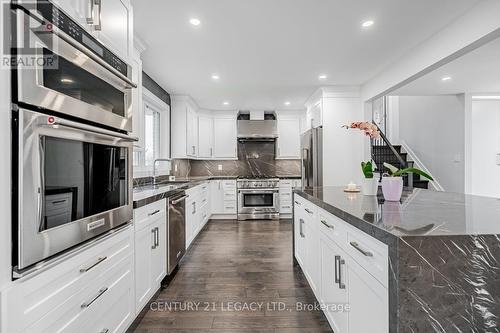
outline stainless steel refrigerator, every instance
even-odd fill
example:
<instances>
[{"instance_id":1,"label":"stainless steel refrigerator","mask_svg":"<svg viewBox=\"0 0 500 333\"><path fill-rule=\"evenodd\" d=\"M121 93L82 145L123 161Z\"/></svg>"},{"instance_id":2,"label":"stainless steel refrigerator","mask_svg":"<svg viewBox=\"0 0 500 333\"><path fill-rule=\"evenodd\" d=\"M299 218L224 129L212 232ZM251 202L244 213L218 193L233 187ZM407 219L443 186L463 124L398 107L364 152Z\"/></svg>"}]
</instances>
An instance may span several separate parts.
<instances>
[{"instance_id":1,"label":"stainless steel refrigerator","mask_svg":"<svg viewBox=\"0 0 500 333\"><path fill-rule=\"evenodd\" d=\"M321 126L317 128L313 128L302 134L301 138L302 170L302 187L305 189L309 189L315 187L319 187L323 185L323 130Z\"/></svg>"}]
</instances>

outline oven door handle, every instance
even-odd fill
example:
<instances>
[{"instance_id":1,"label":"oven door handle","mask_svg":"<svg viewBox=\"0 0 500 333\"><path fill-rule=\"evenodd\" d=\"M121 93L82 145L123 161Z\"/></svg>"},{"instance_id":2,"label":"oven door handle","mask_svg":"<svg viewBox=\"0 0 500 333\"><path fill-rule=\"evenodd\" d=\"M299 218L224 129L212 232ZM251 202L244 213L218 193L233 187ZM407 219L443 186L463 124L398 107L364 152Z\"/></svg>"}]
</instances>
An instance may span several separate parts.
<instances>
[{"instance_id":1,"label":"oven door handle","mask_svg":"<svg viewBox=\"0 0 500 333\"><path fill-rule=\"evenodd\" d=\"M139 140L137 137L130 136L125 134L123 134L109 130L103 129L88 125L71 121L66 120L64 119L56 118L51 125L54 127L60 126L75 129L91 132L97 134L108 136L121 139L127 141L135 142Z\"/></svg>"},{"instance_id":2,"label":"oven door handle","mask_svg":"<svg viewBox=\"0 0 500 333\"><path fill-rule=\"evenodd\" d=\"M132 81L113 67L96 55L86 47L78 42L55 26L53 28L50 32L46 30L42 30L32 29L33 33L40 37L46 34L52 33L56 36L70 45L77 50L81 52L91 59L93 60L113 74L120 79L126 84L127 88L137 88L137 84Z\"/></svg>"},{"instance_id":3,"label":"oven door handle","mask_svg":"<svg viewBox=\"0 0 500 333\"><path fill-rule=\"evenodd\" d=\"M279 189L239 189L238 192L244 194L250 193L259 194L272 194L279 193Z\"/></svg>"}]
</instances>

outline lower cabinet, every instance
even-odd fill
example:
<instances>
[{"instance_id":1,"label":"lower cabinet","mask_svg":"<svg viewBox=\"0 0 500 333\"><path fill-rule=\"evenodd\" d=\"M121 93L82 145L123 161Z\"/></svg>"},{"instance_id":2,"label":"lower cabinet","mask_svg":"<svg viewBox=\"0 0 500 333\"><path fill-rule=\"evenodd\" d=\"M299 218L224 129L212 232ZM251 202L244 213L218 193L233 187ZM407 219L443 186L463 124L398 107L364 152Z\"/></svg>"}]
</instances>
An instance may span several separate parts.
<instances>
[{"instance_id":1,"label":"lower cabinet","mask_svg":"<svg viewBox=\"0 0 500 333\"><path fill-rule=\"evenodd\" d=\"M226 215L230 217L234 217L237 213L237 199L236 180L210 180L210 197L211 213L214 215Z\"/></svg>"},{"instance_id":2,"label":"lower cabinet","mask_svg":"<svg viewBox=\"0 0 500 333\"><path fill-rule=\"evenodd\" d=\"M387 275L379 270L385 265L384 270L388 270L388 259L387 246L302 198L295 195L294 202L294 236L295 256L318 300L326 306L324 312L334 332L339 333L357 333L362 332L387 333L389 325Z\"/></svg>"},{"instance_id":3,"label":"lower cabinet","mask_svg":"<svg viewBox=\"0 0 500 333\"><path fill-rule=\"evenodd\" d=\"M1 293L2 319L0 323L1 332L18 333L25 332L42 333L65 332L69 333L108 332L123 333L135 318L134 293L133 283L134 279L134 262L133 253L134 231L131 225L98 241L56 265L43 271L15 281Z\"/></svg>"},{"instance_id":4,"label":"lower cabinet","mask_svg":"<svg viewBox=\"0 0 500 333\"><path fill-rule=\"evenodd\" d=\"M166 275L167 248L166 239L166 222L167 218L166 207L166 200L164 199L134 210L135 240L135 287L136 313L139 313L158 289L162 280Z\"/></svg>"},{"instance_id":5,"label":"lower cabinet","mask_svg":"<svg viewBox=\"0 0 500 333\"><path fill-rule=\"evenodd\" d=\"M187 198L185 211L186 215L186 250L190 245L208 221L210 217L210 210L211 206L210 201L210 195L211 191L209 182L205 182L186 191Z\"/></svg>"}]
</instances>

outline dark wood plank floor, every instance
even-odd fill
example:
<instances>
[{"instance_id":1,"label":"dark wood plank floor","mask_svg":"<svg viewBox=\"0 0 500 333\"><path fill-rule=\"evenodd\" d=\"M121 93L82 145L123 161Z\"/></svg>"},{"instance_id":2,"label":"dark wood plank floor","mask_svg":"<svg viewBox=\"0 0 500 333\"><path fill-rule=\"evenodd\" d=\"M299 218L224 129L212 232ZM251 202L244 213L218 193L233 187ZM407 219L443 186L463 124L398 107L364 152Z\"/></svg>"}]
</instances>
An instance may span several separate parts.
<instances>
[{"instance_id":1,"label":"dark wood plank floor","mask_svg":"<svg viewBox=\"0 0 500 333\"><path fill-rule=\"evenodd\" d=\"M275 222L269 221L241 222L233 221L210 221L199 235L182 261L180 268L168 287L162 290L133 332L140 333L187 332L256 332L260 333L331 332L325 317L320 311L307 311L297 308L297 304L314 304L316 300L300 268L293 265L292 254L292 224L288 221Z\"/></svg>"}]
</instances>

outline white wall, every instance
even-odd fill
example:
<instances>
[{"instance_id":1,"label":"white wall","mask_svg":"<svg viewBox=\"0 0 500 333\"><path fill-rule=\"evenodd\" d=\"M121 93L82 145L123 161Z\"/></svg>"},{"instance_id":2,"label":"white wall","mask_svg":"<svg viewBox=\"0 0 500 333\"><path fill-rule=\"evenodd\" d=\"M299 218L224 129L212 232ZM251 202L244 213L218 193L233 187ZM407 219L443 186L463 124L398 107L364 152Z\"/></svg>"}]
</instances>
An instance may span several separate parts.
<instances>
[{"instance_id":1,"label":"white wall","mask_svg":"<svg viewBox=\"0 0 500 333\"><path fill-rule=\"evenodd\" d=\"M368 140L360 130L347 130L341 127L352 122L364 120L363 114L364 112L363 104L358 92L353 92L334 97L327 97L323 99L323 186L344 186L351 181L361 184L362 175L360 164L363 159L364 145L364 140Z\"/></svg>"},{"instance_id":2,"label":"white wall","mask_svg":"<svg viewBox=\"0 0 500 333\"><path fill-rule=\"evenodd\" d=\"M471 136L472 140L470 161L471 160L471 186L470 193L472 194L500 198L500 165L498 165L497 154L500 154L500 101L472 101L471 126Z\"/></svg>"},{"instance_id":3,"label":"white wall","mask_svg":"<svg viewBox=\"0 0 500 333\"><path fill-rule=\"evenodd\" d=\"M457 57L465 51L464 48L480 46L481 43L473 44L482 38L490 40L499 35L500 23L500 1L496 0L483 0L461 17L410 52L404 57L390 66L380 74L363 85L362 92L363 100L368 100L387 92L400 84L404 84L404 80L410 80L431 71L442 62L447 62L452 58Z\"/></svg>"},{"instance_id":4,"label":"white wall","mask_svg":"<svg viewBox=\"0 0 500 333\"><path fill-rule=\"evenodd\" d=\"M406 142L444 188L447 192L465 192L465 165L464 161L465 149L465 120L464 95L448 95L444 96L399 96L399 138Z\"/></svg>"}]
</instances>

